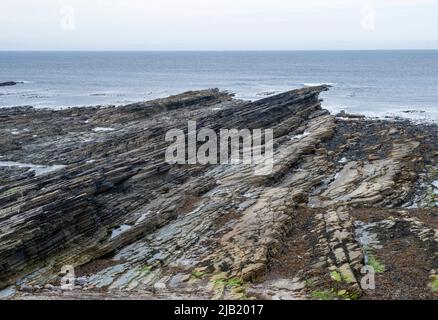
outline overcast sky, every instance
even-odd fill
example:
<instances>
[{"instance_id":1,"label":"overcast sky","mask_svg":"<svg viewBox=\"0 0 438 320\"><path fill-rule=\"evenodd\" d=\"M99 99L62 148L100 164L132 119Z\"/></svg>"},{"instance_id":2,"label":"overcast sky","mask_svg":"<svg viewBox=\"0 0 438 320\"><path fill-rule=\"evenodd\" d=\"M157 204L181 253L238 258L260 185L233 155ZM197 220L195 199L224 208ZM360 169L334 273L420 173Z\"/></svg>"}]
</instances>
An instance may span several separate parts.
<instances>
[{"instance_id":1,"label":"overcast sky","mask_svg":"<svg viewBox=\"0 0 438 320\"><path fill-rule=\"evenodd\" d=\"M438 49L438 0L432 0L152 0L0 0L0 50L283 50L322 49Z\"/></svg>"}]
</instances>

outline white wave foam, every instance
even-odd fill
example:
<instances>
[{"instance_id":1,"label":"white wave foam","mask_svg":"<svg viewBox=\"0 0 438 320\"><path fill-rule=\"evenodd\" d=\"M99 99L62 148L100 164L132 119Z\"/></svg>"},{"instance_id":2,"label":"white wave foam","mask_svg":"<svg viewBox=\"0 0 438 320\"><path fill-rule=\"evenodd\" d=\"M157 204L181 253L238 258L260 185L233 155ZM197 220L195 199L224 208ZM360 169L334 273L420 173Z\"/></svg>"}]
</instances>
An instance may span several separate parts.
<instances>
[{"instance_id":1,"label":"white wave foam","mask_svg":"<svg viewBox=\"0 0 438 320\"><path fill-rule=\"evenodd\" d=\"M335 83L327 82L325 83L305 83L302 85L310 87L317 86L328 85L332 86L336 85Z\"/></svg>"},{"instance_id":2,"label":"white wave foam","mask_svg":"<svg viewBox=\"0 0 438 320\"><path fill-rule=\"evenodd\" d=\"M394 121L401 120L408 120L415 124L438 124L438 110L434 108L414 108L406 108L402 107L400 108L388 107L387 109L383 108L379 110L365 110L363 107L359 108L348 107L344 105L324 105L323 103L322 107L327 110L333 115L338 115L341 111L345 111L348 115L349 113L356 114L364 115L367 119L384 120ZM339 119L343 119L343 117L338 117Z\"/></svg>"},{"instance_id":3,"label":"white wave foam","mask_svg":"<svg viewBox=\"0 0 438 320\"><path fill-rule=\"evenodd\" d=\"M61 169L65 167L64 165L52 165L48 166L44 165L36 165L32 164L22 163L11 161L0 161L0 167L10 167L27 168L30 170L34 171L36 176L38 176L50 173Z\"/></svg>"}]
</instances>

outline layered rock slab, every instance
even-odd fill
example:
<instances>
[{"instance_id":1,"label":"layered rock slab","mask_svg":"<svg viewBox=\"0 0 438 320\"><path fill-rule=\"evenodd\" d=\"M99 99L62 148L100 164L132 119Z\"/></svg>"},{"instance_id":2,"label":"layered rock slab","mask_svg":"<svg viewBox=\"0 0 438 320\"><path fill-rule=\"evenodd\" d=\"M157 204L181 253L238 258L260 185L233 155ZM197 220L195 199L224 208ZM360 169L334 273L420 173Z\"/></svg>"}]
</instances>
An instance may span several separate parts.
<instances>
[{"instance_id":1,"label":"layered rock slab","mask_svg":"<svg viewBox=\"0 0 438 320\"><path fill-rule=\"evenodd\" d=\"M362 294L360 269L366 264L365 253L355 233L355 217L351 208L385 208L424 203L417 200L418 180L425 184L433 177L421 176L434 160L421 155L423 150L436 149L427 136L399 123L333 117L320 107L319 93L329 88L322 86L291 91L254 102L236 101L229 94L214 90L190 92L164 99L118 107L74 108L59 111L24 108L0 109L3 124L0 142L3 160L17 163L61 167L37 177L31 167L7 166L0 168L0 250L1 286L7 288L9 297L76 297L74 292L67 293L59 289L60 271L63 265L73 265L79 278L78 293L87 290L90 297L199 298L324 298L356 298ZM169 165L164 159L166 131L176 128L186 130L187 120L196 120L199 127L238 129L272 128L274 132L274 167L268 176L255 176L252 165ZM301 243L302 259L295 258L288 239ZM277 271L276 263L293 265L291 272Z\"/></svg>"}]
</instances>

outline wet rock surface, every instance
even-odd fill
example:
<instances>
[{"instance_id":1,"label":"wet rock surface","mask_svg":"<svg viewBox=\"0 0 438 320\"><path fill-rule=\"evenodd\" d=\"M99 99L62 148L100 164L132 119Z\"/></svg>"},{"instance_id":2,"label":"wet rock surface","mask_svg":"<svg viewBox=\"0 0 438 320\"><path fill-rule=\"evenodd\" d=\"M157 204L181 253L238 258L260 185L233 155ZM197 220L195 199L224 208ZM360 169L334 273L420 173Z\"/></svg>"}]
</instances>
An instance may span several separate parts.
<instances>
[{"instance_id":1,"label":"wet rock surface","mask_svg":"<svg viewBox=\"0 0 438 320\"><path fill-rule=\"evenodd\" d=\"M321 107L319 96L328 86L319 86L290 91L253 102L235 100L229 93L212 90L189 92L168 98L116 107L96 107L53 110L22 107L0 109L0 299L159 299L172 298L203 299L410 299L437 298L437 260L438 128L432 125L422 126L399 120L372 120L356 115L340 114L334 117ZM174 128L187 129L187 120L196 120L199 127L235 129L272 128L274 133L274 165L270 175L256 176L252 165L171 165L165 162L166 132ZM371 266L376 273L374 289L364 288L364 271ZM66 279L73 279L66 290Z\"/></svg>"}]
</instances>

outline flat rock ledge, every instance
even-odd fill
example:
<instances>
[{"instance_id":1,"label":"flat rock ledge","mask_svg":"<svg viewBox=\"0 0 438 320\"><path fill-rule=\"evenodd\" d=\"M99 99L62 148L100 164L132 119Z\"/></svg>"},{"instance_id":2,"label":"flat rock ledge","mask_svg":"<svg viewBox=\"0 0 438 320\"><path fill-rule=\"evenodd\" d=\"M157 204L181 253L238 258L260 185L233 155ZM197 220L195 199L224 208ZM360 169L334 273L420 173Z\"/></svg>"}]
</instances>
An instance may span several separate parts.
<instances>
[{"instance_id":1,"label":"flat rock ledge","mask_svg":"<svg viewBox=\"0 0 438 320\"><path fill-rule=\"evenodd\" d=\"M437 213L438 175L438 128L433 125L415 125L401 119L373 120L343 113L335 117L322 108L319 96L329 86L316 86L282 93L253 102L237 100L227 93L214 89L185 93L167 98L115 107L72 108L61 110L37 109L30 107L0 108L0 293L0 299L331 299L436 299L438 288L438 224ZM196 120L199 127L237 129L272 128L274 133L274 165L270 175L256 176L252 165L171 165L165 162L166 132L171 129L187 128L187 120ZM375 288L368 287L364 273L371 266L375 272ZM73 283L65 290L66 278L74 274Z\"/></svg>"}]
</instances>

